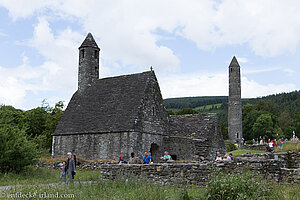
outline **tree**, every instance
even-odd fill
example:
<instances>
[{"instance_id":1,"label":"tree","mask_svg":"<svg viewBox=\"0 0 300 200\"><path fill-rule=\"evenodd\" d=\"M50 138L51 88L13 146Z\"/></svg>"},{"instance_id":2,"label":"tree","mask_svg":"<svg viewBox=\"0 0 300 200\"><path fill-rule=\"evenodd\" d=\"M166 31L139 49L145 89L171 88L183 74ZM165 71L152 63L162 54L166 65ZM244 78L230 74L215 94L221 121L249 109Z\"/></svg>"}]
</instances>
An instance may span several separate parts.
<instances>
[{"instance_id":1,"label":"tree","mask_svg":"<svg viewBox=\"0 0 300 200\"><path fill-rule=\"evenodd\" d=\"M60 101L56 103L54 108L50 107L48 111L48 115L45 124L45 128L43 132L42 133L41 139L42 141L42 148L45 148L50 150L51 152L52 142L52 135L54 132L63 114L63 111L64 105L62 101Z\"/></svg>"},{"instance_id":2,"label":"tree","mask_svg":"<svg viewBox=\"0 0 300 200\"><path fill-rule=\"evenodd\" d=\"M266 111L275 115L278 116L280 111L280 107L277 104L270 100L259 100L256 104L255 106L256 110Z\"/></svg>"},{"instance_id":3,"label":"tree","mask_svg":"<svg viewBox=\"0 0 300 200\"><path fill-rule=\"evenodd\" d=\"M283 134L284 136L289 138L292 137L292 131L296 129L295 128L294 125L293 120L290 115L289 112L285 111L281 113L278 119L279 125L283 132Z\"/></svg>"},{"instance_id":4,"label":"tree","mask_svg":"<svg viewBox=\"0 0 300 200\"><path fill-rule=\"evenodd\" d=\"M259 116L264 113L268 113L264 111L259 111L254 109L250 111L249 111L246 106L245 112L243 109L243 119L242 124L243 132L243 136L246 141L254 138L253 130L253 126Z\"/></svg>"},{"instance_id":5,"label":"tree","mask_svg":"<svg viewBox=\"0 0 300 200\"><path fill-rule=\"evenodd\" d=\"M268 136L266 137L270 138L272 137L273 129L273 123L272 118L270 114L261 114L256 120L256 121L253 126L252 131L252 138L259 138L259 136Z\"/></svg>"},{"instance_id":6,"label":"tree","mask_svg":"<svg viewBox=\"0 0 300 200\"><path fill-rule=\"evenodd\" d=\"M46 122L48 115L47 111L43 108L41 107L40 107L27 111L24 113L23 124L26 129L26 134L32 138L36 137L42 134L42 133L45 129Z\"/></svg>"},{"instance_id":7,"label":"tree","mask_svg":"<svg viewBox=\"0 0 300 200\"><path fill-rule=\"evenodd\" d=\"M20 129L19 127L11 125L5 125L1 124L0 127L0 171L5 173L6 172L13 171L18 172L22 171L24 167L34 163L34 159L37 154L36 146L34 142L28 139L24 129Z\"/></svg>"},{"instance_id":8,"label":"tree","mask_svg":"<svg viewBox=\"0 0 300 200\"><path fill-rule=\"evenodd\" d=\"M1 105L0 108L0 124L6 124L17 125L21 125L21 123L20 123L23 117L24 113L22 110L16 109L15 108L11 106Z\"/></svg>"}]
</instances>

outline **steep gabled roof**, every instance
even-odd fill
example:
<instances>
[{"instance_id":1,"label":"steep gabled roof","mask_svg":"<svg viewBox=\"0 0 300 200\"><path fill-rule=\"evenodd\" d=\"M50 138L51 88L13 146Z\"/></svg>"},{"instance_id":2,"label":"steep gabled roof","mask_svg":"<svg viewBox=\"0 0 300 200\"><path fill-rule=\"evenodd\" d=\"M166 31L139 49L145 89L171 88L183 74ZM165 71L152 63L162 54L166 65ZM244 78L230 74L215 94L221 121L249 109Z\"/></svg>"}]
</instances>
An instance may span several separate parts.
<instances>
[{"instance_id":1,"label":"steep gabled roof","mask_svg":"<svg viewBox=\"0 0 300 200\"><path fill-rule=\"evenodd\" d=\"M148 72L100 79L91 86L82 92L76 91L70 101L66 110L53 135L77 134L90 133L132 131L138 117L139 106L140 106L145 93L147 82L151 79L156 77L153 71Z\"/></svg>"}]
</instances>

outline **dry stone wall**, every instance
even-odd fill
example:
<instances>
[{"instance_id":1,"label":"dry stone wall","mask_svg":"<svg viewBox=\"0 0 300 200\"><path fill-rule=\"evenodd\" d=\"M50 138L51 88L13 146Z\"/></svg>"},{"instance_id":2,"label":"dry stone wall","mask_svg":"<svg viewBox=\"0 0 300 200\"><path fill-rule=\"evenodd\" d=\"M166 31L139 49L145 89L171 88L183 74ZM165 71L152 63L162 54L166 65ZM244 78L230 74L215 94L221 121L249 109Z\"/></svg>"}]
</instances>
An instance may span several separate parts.
<instances>
[{"instance_id":1,"label":"dry stone wall","mask_svg":"<svg viewBox=\"0 0 300 200\"><path fill-rule=\"evenodd\" d=\"M149 179L155 183L166 184L184 183L198 185L205 185L209 180L209 176L216 168L228 172L237 171L237 172L248 169L256 173L261 174L268 178L272 179L278 182L300 183L300 152L285 152L273 154L271 153L245 155L241 158L237 158L232 162L204 162L182 163L156 163L147 165L137 164L122 164L122 165L110 163L96 162L81 163L76 170L87 169L95 170L96 169L100 170L104 179L129 178L133 177ZM36 164L41 167L54 168L58 168L58 162L48 163L41 161Z\"/></svg>"}]
</instances>

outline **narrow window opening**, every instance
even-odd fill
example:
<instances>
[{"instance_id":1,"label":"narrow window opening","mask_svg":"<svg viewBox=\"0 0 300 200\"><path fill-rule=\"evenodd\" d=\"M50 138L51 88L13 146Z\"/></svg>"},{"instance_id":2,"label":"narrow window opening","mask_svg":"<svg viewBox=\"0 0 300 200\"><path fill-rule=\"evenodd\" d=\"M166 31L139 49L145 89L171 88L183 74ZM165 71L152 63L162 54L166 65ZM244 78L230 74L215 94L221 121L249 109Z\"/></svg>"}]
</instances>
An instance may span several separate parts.
<instances>
[{"instance_id":1,"label":"narrow window opening","mask_svg":"<svg viewBox=\"0 0 300 200\"><path fill-rule=\"evenodd\" d=\"M236 134L237 140L239 137L239 133Z\"/></svg>"},{"instance_id":2,"label":"narrow window opening","mask_svg":"<svg viewBox=\"0 0 300 200\"><path fill-rule=\"evenodd\" d=\"M155 108L153 106L152 111L153 116L155 116Z\"/></svg>"},{"instance_id":3,"label":"narrow window opening","mask_svg":"<svg viewBox=\"0 0 300 200\"><path fill-rule=\"evenodd\" d=\"M84 49L82 50L81 51L82 58L86 57L85 56L85 52Z\"/></svg>"},{"instance_id":4,"label":"narrow window opening","mask_svg":"<svg viewBox=\"0 0 300 200\"><path fill-rule=\"evenodd\" d=\"M94 58L97 58L97 53L98 53L96 49L94 52Z\"/></svg>"},{"instance_id":5,"label":"narrow window opening","mask_svg":"<svg viewBox=\"0 0 300 200\"><path fill-rule=\"evenodd\" d=\"M230 69L231 73L233 70L231 67Z\"/></svg>"}]
</instances>

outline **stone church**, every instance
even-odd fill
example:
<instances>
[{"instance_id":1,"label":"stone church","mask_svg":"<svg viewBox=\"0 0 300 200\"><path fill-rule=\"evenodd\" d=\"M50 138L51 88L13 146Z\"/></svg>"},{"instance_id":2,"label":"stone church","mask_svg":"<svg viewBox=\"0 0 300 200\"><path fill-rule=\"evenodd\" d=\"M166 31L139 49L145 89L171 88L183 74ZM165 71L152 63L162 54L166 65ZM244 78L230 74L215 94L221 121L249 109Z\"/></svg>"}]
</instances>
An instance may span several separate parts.
<instances>
[{"instance_id":1,"label":"stone church","mask_svg":"<svg viewBox=\"0 0 300 200\"><path fill-rule=\"evenodd\" d=\"M123 156L127 160L133 151L137 156L142 156L145 151L151 151L154 161L158 161L164 151L168 151L175 160L211 160L215 158L216 151L223 153L226 151L223 139L220 131L216 114L201 114L174 116L168 116L164 106L160 88L155 74L153 70L140 73L106 78L99 79L99 57L100 49L91 34L89 33L79 48L78 90L73 95L53 135L52 153L53 157L64 157L68 151L73 152L78 156L89 160L96 159L112 159L117 160L119 156Z\"/></svg>"}]
</instances>

